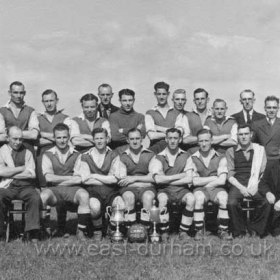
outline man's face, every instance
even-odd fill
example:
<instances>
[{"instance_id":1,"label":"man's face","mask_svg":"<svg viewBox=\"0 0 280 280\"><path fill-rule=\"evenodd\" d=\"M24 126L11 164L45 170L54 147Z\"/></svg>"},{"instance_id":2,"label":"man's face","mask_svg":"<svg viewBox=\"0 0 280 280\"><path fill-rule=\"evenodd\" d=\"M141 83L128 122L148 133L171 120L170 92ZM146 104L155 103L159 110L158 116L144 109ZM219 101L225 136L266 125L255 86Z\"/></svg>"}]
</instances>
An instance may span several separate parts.
<instances>
[{"instance_id":1,"label":"man's face","mask_svg":"<svg viewBox=\"0 0 280 280\"><path fill-rule=\"evenodd\" d=\"M127 138L127 143L128 141L129 146L132 150L136 150L140 149L140 148L142 144L142 137L140 133L141 132L136 131L134 132L130 132Z\"/></svg>"},{"instance_id":2,"label":"man's face","mask_svg":"<svg viewBox=\"0 0 280 280\"><path fill-rule=\"evenodd\" d=\"M133 108L134 102L135 100L133 96L129 95L122 95L120 99L121 107L125 112L130 112Z\"/></svg>"},{"instance_id":3,"label":"man's face","mask_svg":"<svg viewBox=\"0 0 280 280\"><path fill-rule=\"evenodd\" d=\"M198 143L200 150L200 151L205 153L209 152L211 148L212 138L210 133L203 133L205 134L200 134L198 137Z\"/></svg>"},{"instance_id":4,"label":"man's face","mask_svg":"<svg viewBox=\"0 0 280 280\"><path fill-rule=\"evenodd\" d=\"M238 130L237 135L238 143L242 146L246 146L250 144L251 143L252 133L248 127L244 128L242 128Z\"/></svg>"},{"instance_id":5,"label":"man's face","mask_svg":"<svg viewBox=\"0 0 280 280\"><path fill-rule=\"evenodd\" d=\"M105 134L104 132L99 132L101 133L96 133L94 136L93 141L97 150L104 150L106 147L108 142L108 138Z\"/></svg>"},{"instance_id":6,"label":"man's face","mask_svg":"<svg viewBox=\"0 0 280 280\"><path fill-rule=\"evenodd\" d=\"M100 99L100 101L104 106L105 104L105 106L110 104L111 103L112 95L113 97L112 89L109 87L100 87L98 95Z\"/></svg>"},{"instance_id":7,"label":"man's face","mask_svg":"<svg viewBox=\"0 0 280 280\"><path fill-rule=\"evenodd\" d=\"M266 101L265 108L264 107L267 116L269 119L273 119L277 117L277 114L279 109L279 105L276 100L275 102L274 100L272 101Z\"/></svg>"},{"instance_id":8,"label":"man's face","mask_svg":"<svg viewBox=\"0 0 280 280\"><path fill-rule=\"evenodd\" d=\"M13 85L10 91L9 91L11 99L11 103L12 102L15 104L19 105L23 103L25 94L26 93L23 84L22 86L14 85Z\"/></svg>"},{"instance_id":9,"label":"man's face","mask_svg":"<svg viewBox=\"0 0 280 280\"><path fill-rule=\"evenodd\" d=\"M57 147L61 150L63 150L67 148L68 147L68 143L70 136L68 131L67 130L63 130L61 131L55 131L54 134L54 139Z\"/></svg>"},{"instance_id":10,"label":"man's face","mask_svg":"<svg viewBox=\"0 0 280 280\"><path fill-rule=\"evenodd\" d=\"M181 138L178 132L169 132L166 137L166 140L168 148L172 151L176 150L178 148L180 141L181 143Z\"/></svg>"},{"instance_id":11,"label":"man's face","mask_svg":"<svg viewBox=\"0 0 280 280\"><path fill-rule=\"evenodd\" d=\"M243 92L241 95L240 101L243 106L243 109L246 111L251 111L253 108L253 106L255 99L252 92Z\"/></svg>"},{"instance_id":12,"label":"man's face","mask_svg":"<svg viewBox=\"0 0 280 280\"><path fill-rule=\"evenodd\" d=\"M22 131L18 129L11 129L8 136L8 143L11 148L16 151L19 150L22 145L23 140L22 137Z\"/></svg>"},{"instance_id":13,"label":"man's face","mask_svg":"<svg viewBox=\"0 0 280 280\"><path fill-rule=\"evenodd\" d=\"M200 93L196 93L194 97L194 102L196 106L197 110L201 110L202 111L206 109L208 101L209 101L209 98L206 97L206 93L204 92L198 92Z\"/></svg>"},{"instance_id":14,"label":"man's face","mask_svg":"<svg viewBox=\"0 0 280 280\"><path fill-rule=\"evenodd\" d=\"M157 101L158 105L163 106L167 104L168 96L169 96L169 92L165 91L167 90L163 88L158 88L154 94L155 94Z\"/></svg>"},{"instance_id":15,"label":"man's face","mask_svg":"<svg viewBox=\"0 0 280 280\"><path fill-rule=\"evenodd\" d=\"M83 112L86 118L92 118L96 115L97 109L98 104L97 104L96 100L87 100L89 101L84 101L82 102L82 106Z\"/></svg>"},{"instance_id":16,"label":"man's face","mask_svg":"<svg viewBox=\"0 0 280 280\"><path fill-rule=\"evenodd\" d=\"M182 93L176 93L173 95L173 99L172 99L174 104L174 108L179 111L183 111L185 105L187 100L186 98L186 94Z\"/></svg>"},{"instance_id":17,"label":"man's face","mask_svg":"<svg viewBox=\"0 0 280 280\"><path fill-rule=\"evenodd\" d=\"M47 112L52 112L56 111L57 107L58 100L55 95L54 93L49 93L51 94L45 95L42 97L42 101L44 105Z\"/></svg>"},{"instance_id":18,"label":"man's face","mask_svg":"<svg viewBox=\"0 0 280 280\"><path fill-rule=\"evenodd\" d=\"M214 117L219 120L219 119L223 119L225 117L227 109L225 102L215 102L215 105L214 103L212 110L213 108Z\"/></svg>"}]
</instances>

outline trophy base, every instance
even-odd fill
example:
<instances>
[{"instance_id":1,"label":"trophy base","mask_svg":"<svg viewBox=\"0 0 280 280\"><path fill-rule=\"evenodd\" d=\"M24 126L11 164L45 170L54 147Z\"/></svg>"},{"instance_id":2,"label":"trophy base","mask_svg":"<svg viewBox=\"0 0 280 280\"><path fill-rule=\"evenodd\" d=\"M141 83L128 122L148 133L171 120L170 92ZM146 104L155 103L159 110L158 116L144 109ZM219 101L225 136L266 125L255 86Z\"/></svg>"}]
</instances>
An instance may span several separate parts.
<instances>
[{"instance_id":1,"label":"trophy base","mask_svg":"<svg viewBox=\"0 0 280 280\"><path fill-rule=\"evenodd\" d=\"M114 233L111 237L111 241L114 243L123 243L124 241L123 235L120 233L118 234Z\"/></svg>"},{"instance_id":2,"label":"trophy base","mask_svg":"<svg viewBox=\"0 0 280 280\"><path fill-rule=\"evenodd\" d=\"M150 239L151 243L159 243L160 241L160 236L158 235L150 235Z\"/></svg>"}]
</instances>

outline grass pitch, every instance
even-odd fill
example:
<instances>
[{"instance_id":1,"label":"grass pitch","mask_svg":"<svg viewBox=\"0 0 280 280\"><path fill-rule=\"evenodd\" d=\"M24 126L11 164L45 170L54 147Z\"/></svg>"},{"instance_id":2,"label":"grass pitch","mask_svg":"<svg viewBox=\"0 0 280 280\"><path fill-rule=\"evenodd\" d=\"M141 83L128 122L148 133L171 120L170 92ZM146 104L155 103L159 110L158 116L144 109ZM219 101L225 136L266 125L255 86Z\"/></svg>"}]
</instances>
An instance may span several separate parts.
<instances>
[{"instance_id":1,"label":"grass pitch","mask_svg":"<svg viewBox=\"0 0 280 280\"><path fill-rule=\"evenodd\" d=\"M191 238L188 243L182 244L178 241L176 235L172 236L169 244L131 244L127 243L119 244L111 244L107 238L98 244L89 239L85 242L79 242L74 235L67 239L59 238L42 241L37 244L24 243L20 240L13 240L8 243L0 243L0 279L111 279L119 279L123 280L134 279L197 279L208 280L229 279L242 280L263 279L280 280L280 267L279 263L280 255L280 240L269 236L264 239L252 238L236 239L231 242L223 242L215 236L206 236L204 242L196 242ZM74 226L70 230L74 233Z\"/></svg>"}]
</instances>

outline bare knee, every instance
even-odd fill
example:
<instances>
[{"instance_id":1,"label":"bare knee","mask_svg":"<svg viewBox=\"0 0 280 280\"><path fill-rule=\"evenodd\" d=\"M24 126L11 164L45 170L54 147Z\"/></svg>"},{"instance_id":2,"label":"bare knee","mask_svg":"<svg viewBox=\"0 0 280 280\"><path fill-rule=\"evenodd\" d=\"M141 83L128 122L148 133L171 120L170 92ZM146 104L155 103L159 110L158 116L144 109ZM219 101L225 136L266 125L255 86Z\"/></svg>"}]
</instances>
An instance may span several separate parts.
<instances>
[{"instance_id":1,"label":"bare knee","mask_svg":"<svg viewBox=\"0 0 280 280\"><path fill-rule=\"evenodd\" d=\"M87 191L83 189L79 189L76 193L76 194L74 198L74 202L79 204L80 205L88 205L89 201L89 195Z\"/></svg>"},{"instance_id":2,"label":"bare knee","mask_svg":"<svg viewBox=\"0 0 280 280\"><path fill-rule=\"evenodd\" d=\"M101 204L99 200L95 198L90 198L89 201L89 205L91 213L92 216L96 216L100 215L101 211Z\"/></svg>"},{"instance_id":3,"label":"bare knee","mask_svg":"<svg viewBox=\"0 0 280 280\"><path fill-rule=\"evenodd\" d=\"M130 191L126 191L128 192L124 192L122 196L124 201L127 206L127 207L132 208L134 207L135 203L135 195Z\"/></svg>"},{"instance_id":4,"label":"bare knee","mask_svg":"<svg viewBox=\"0 0 280 280\"><path fill-rule=\"evenodd\" d=\"M205 200L205 196L203 192L199 191L198 191L194 193L195 202L195 206L201 208L203 207Z\"/></svg>"},{"instance_id":5,"label":"bare knee","mask_svg":"<svg viewBox=\"0 0 280 280\"><path fill-rule=\"evenodd\" d=\"M168 201L168 197L165 193L161 193L157 196L159 203L159 207L162 208L167 206Z\"/></svg>"},{"instance_id":6,"label":"bare knee","mask_svg":"<svg viewBox=\"0 0 280 280\"><path fill-rule=\"evenodd\" d=\"M217 196L217 201L220 206L226 207L227 205L228 199L228 195L226 191L222 191L218 193Z\"/></svg>"},{"instance_id":7,"label":"bare knee","mask_svg":"<svg viewBox=\"0 0 280 280\"><path fill-rule=\"evenodd\" d=\"M144 192L142 197L143 207L149 209L151 208L153 200L154 200L155 196L153 192L151 191L147 191L145 192Z\"/></svg>"},{"instance_id":8,"label":"bare knee","mask_svg":"<svg viewBox=\"0 0 280 280\"><path fill-rule=\"evenodd\" d=\"M187 208L188 207L193 208L195 204L195 198L193 194L191 193L187 193L182 199L183 202L185 202Z\"/></svg>"}]
</instances>

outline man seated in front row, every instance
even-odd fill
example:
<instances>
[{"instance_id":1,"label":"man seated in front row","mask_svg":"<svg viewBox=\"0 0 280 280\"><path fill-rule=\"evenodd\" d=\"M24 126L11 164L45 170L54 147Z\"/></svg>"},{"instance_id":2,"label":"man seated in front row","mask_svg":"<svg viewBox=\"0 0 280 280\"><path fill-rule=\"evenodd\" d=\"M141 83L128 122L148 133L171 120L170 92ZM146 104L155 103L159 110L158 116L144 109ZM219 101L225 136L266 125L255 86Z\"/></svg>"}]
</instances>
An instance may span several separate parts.
<instances>
[{"instance_id":1,"label":"man seated in front row","mask_svg":"<svg viewBox=\"0 0 280 280\"><path fill-rule=\"evenodd\" d=\"M270 206L268 202L258 191L259 179L264 171L266 164L266 154L263 146L251 142L252 134L250 124L238 125L237 139L238 137L238 145L227 150L226 155L228 166L228 179L230 187L229 191L228 206L229 213L232 226L233 237L241 237L245 235L247 229L251 235L256 235L263 236L265 233L266 226L270 211ZM243 218L241 205L240 205L244 198L249 198L256 202L257 206L253 217L247 226Z\"/></svg>"},{"instance_id":2,"label":"man seated in front row","mask_svg":"<svg viewBox=\"0 0 280 280\"><path fill-rule=\"evenodd\" d=\"M69 141L70 135L68 126L62 123L60 123L55 126L53 130L55 143L54 147L48 150L43 154L42 163L42 170L46 180L48 187L40 193L44 209L47 205L51 206L55 206L61 203L72 203L78 206L78 219L77 238L83 240L84 240L90 215L90 211L88 203L89 197L88 192L81 187L81 177L74 172L79 169L80 161L80 154L69 145ZM45 218L44 223L45 229L50 233L49 222ZM59 230L64 231L64 225L61 225Z\"/></svg>"},{"instance_id":3,"label":"man seated in front row","mask_svg":"<svg viewBox=\"0 0 280 280\"><path fill-rule=\"evenodd\" d=\"M132 223L136 222L135 201L140 200L143 204L144 210L141 212L140 221L144 226L150 227L148 211L152 208L152 203L155 197L156 193L154 182L151 171L152 166L151 164L155 154L150 150L143 148L142 143L143 139L140 129L135 128L128 131L127 141L130 146L120 155L122 172L121 173L123 177L118 183L121 187L120 193L121 193L128 211L125 217L128 228Z\"/></svg>"},{"instance_id":4,"label":"man seated in front row","mask_svg":"<svg viewBox=\"0 0 280 280\"><path fill-rule=\"evenodd\" d=\"M227 207L228 195L224 187L227 177L227 162L225 156L220 154L213 149L211 144L212 142L212 132L208 129L200 129L197 134L199 150L196 152L189 158L187 163L188 167L192 172L195 202L194 215L194 221L196 233L194 239L200 241L203 237L204 215L205 217L204 206L209 200L219 205L218 216L218 234L221 239L228 240L232 239L231 235L229 235L228 230L229 219Z\"/></svg>"},{"instance_id":5,"label":"man seated in front row","mask_svg":"<svg viewBox=\"0 0 280 280\"><path fill-rule=\"evenodd\" d=\"M5 213L10 202L14 199L22 199L25 203L27 212L25 218L25 232L29 232L29 237L32 241L36 241L38 238L38 233L40 226L40 197L38 193L35 189L35 164L33 156L31 152L23 146L23 133L21 129L15 126L13 126L8 129L7 136L8 144L4 144L0 149L0 177L2 178L0 184L0 238L4 239L4 229Z\"/></svg>"},{"instance_id":6,"label":"man seated in front row","mask_svg":"<svg viewBox=\"0 0 280 280\"><path fill-rule=\"evenodd\" d=\"M80 168L78 172L81 175L83 183L89 193L90 198L89 203L94 230L94 237L95 241L101 241L102 237L102 227L103 225L102 216L105 210L106 206L119 206L120 209L125 207L122 199L119 195L117 182L120 177L119 173L120 169L120 163L118 155L107 146L109 139L107 130L103 128L95 128L92 133L94 147L82 155Z\"/></svg>"},{"instance_id":7,"label":"man seated in front row","mask_svg":"<svg viewBox=\"0 0 280 280\"><path fill-rule=\"evenodd\" d=\"M188 232L192 224L193 219L194 197L188 186L192 181L191 172L187 172L187 160L190 154L180 149L179 145L182 140L181 131L176 128L171 128L166 131L166 137L167 147L160 153L156 157L152 164L153 166L153 175L156 185L157 183L159 207L161 211L160 216L160 220L161 224L160 227L162 234L162 241L167 242L169 238L169 220L168 203L173 202L185 203L185 207L183 211L180 227L179 238L182 242L188 240Z\"/></svg>"}]
</instances>

